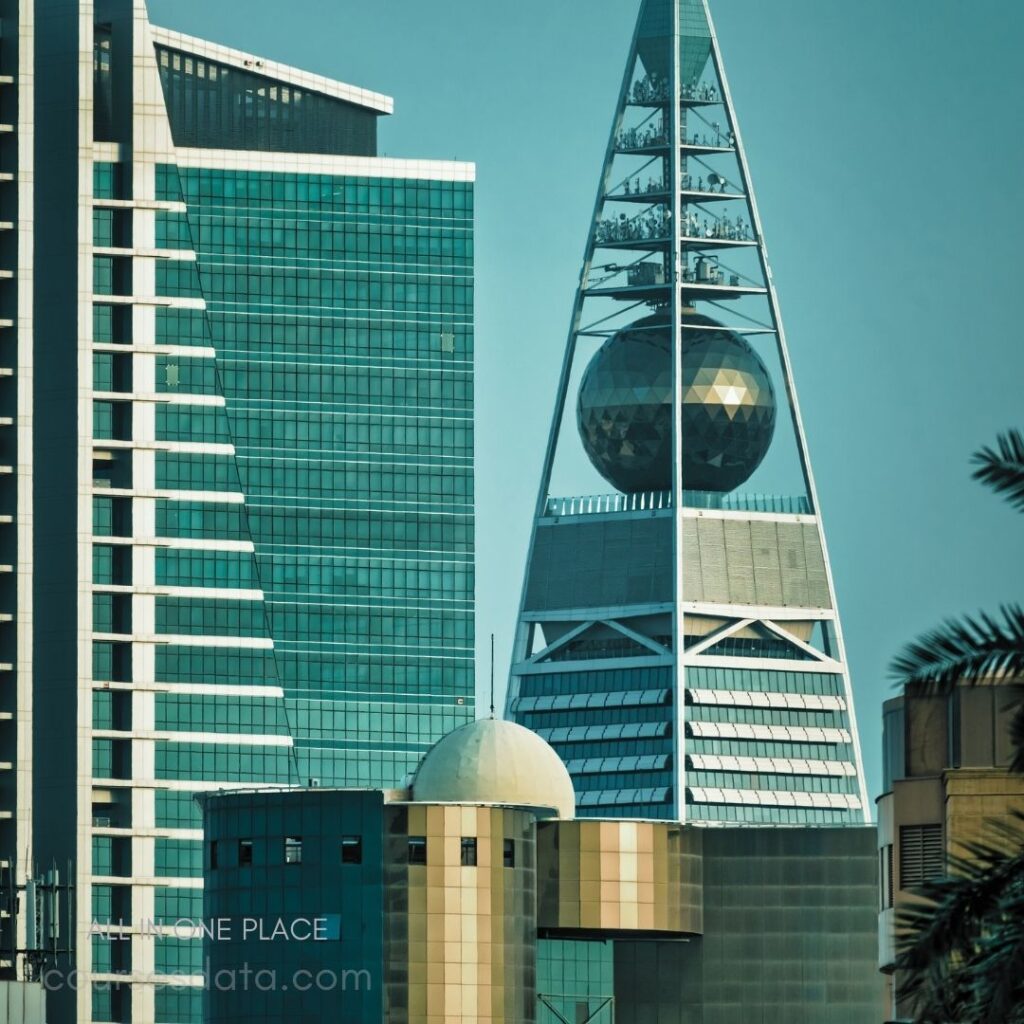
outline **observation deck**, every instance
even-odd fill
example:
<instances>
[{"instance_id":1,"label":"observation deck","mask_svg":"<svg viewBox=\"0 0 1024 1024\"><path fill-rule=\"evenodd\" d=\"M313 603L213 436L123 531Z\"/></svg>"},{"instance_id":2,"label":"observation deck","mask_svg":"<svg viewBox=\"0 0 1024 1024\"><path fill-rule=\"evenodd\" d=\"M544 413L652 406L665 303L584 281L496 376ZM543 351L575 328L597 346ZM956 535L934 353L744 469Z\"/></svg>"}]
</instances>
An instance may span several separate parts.
<instances>
[{"instance_id":1,"label":"observation deck","mask_svg":"<svg viewBox=\"0 0 1024 1024\"><path fill-rule=\"evenodd\" d=\"M664 295L671 285L665 278L664 270L660 265L650 262L643 262L620 268L614 265L607 265L603 268L607 273L605 280L583 289L588 297L606 297L636 301L664 301ZM706 258L700 257L693 268L688 266L683 271L680 287L685 304L702 298L721 299L737 298L746 295L763 295L768 290L763 286L748 282L735 273L725 273L716 265L714 257Z\"/></svg>"},{"instance_id":2,"label":"observation deck","mask_svg":"<svg viewBox=\"0 0 1024 1024\"><path fill-rule=\"evenodd\" d=\"M659 108L667 106L672 102L672 92L668 80L660 75L647 74L637 80L627 94L625 102L627 106L650 108ZM682 86L678 99L681 107L688 108L719 105L723 103L723 99L718 88L712 84L695 82Z\"/></svg>"},{"instance_id":3,"label":"observation deck","mask_svg":"<svg viewBox=\"0 0 1024 1024\"><path fill-rule=\"evenodd\" d=\"M713 191L705 189L683 188L680 194L683 204L699 204L724 201L747 201L747 195L741 192L735 192Z\"/></svg>"},{"instance_id":4,"label":"observation deck","mask_svg":"<svg viewBox=\"0 0 1024 1024\"><path fill-rule=\"evenodd\" d=\"M626 129L616 138L615 153L622 155L649 156L662 156L669 150L669 140L662 131L645 131L638 129ZM693 141L680 143L680 152L683 156L720 155L728 155L736 153L734 147L705 141L697 141L695 136Z\"/></svg>"}]
</instances>

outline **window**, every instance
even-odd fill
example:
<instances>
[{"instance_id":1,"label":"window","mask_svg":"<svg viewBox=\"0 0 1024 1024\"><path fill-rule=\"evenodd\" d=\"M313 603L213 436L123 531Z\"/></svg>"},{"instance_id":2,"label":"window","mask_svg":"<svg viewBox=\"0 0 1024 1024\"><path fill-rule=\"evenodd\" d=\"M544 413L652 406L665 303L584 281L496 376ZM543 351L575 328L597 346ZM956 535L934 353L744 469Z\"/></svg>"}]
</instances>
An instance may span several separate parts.
<instances>
[{"instance_id":1,"label":"window","mask_svg":"<svg viewBox=\"0 0 1024 1024\"><path fill-rule=\"evenodd\" d=\"M240 839L238 846L238 862L241 867L253 864L253 843L251 839Z\"/></svg>"},{"instance_id":2,"label":"window","mask_svg":"<svg viewBox=\"0 0 1024 1024\"><path fill-rule=\"evenodd\" d=\"M341 862L344 864L362 864L362 839L358 836L343 836L341 842Z\"/></svg>"},{"instance_id":3,"label":"window","mask_svg":"<svg viewBox=\"0 0 1024 1024\"><path fill-rule=\"evenodd\" d=\"M507 868L515 868L515 841L509 837L503 840L503 865Z\"/></svg>"},{"instance_id":4,"label":"window","mask_svg":"<svg viewBox=\"0 0 1024 1024\"><path fill-rule=\"evenodd\" d=\"M893 869L893 847L891 843L879 850L880 908L884 910L894 907Z\"/></svg>"},{"instance_id":5,"label":"window","mask_svg":"<svg viewBox=\"0 0 1024 1024\"><path fill-rule=\"evenodd\" d=\"M425 865L427 862L427 855L426 838L422 836L410 836L408 840L408 864Z\"/></svg>"},{"instance_id":6,"label":"window","mask_svg":"<svg viewBox=\"0 0 1024 1024\"><path fill-rule=\"evenodd\" d=\"M916 886L927 880L943 876L945 870L942 829L941 823L900 827L900 888L904 889Z\"/></svg>"},{"instance_id":7,"label":"window","mask_svg":"<svg viewBox=\"0 0 1024 1024\"><path fill-rule=\"evenodd\" d=\"M477 866L477 839L474 837L462 837L461 842L460 860L462 866Z\"/></svg>"},{"instance_id":8,"label":"window","mask_svg":"<svg viewBox=\"0 0 1024 1024\"><path fill-rule=\"evenodd\" d=\"M302 838L295 836L287 836L284 840L284 860L285 864L302 864Z\"/></svg>"},{"instance_id":9,"label":"window","mask_svg":"<svg viewBox=\"0 0 1024 1024\"><path fill-rule=\"evenodd\" d=\"M212 840L209 845L209 865L210 869L215 869L218 867L217 846L217 840Z\"/></svg>"}]
</instances>

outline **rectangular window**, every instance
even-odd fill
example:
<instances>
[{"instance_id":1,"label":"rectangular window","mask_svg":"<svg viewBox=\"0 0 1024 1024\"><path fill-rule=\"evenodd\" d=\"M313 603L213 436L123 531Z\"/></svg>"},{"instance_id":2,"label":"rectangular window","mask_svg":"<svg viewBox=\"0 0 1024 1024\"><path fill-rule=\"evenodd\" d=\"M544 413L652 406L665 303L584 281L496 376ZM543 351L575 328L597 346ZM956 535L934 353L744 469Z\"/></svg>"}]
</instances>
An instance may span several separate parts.
<instances>
[{"instance_id":1,"label":"rectangular window","mask_svg":"<svg viewBox=\"0 0 1024 1024\"><path fill-rule=\"evenodd\" d=\"M461 844L460 858L462 866L477 866L477 839L474 837L462 837Z\"/></svg>"},{"instance_id":2,"label":"rectangular window","mask_svg":"<svg viewBox=\"0 0 1024 1024\"><path fill-rule=\"evenodd\" d=\"M341 862L344 864L362 864L362 839L358 836L343 836L341 842Z\"/></svg>"},{"instance_id":3,"label":"rectangular window","mask_svg":"<svg viewBox=\"0 0 1024 1024\"><path fill-rule=\"evenodd\" d=\"M515 840L506 837L503 842L503 865L507 868L515 868Z\"/></svg>"},{"instance_id":4,"label":"rectangular window","mask_svg":"<svg viewBox=\"0 0 1024 1024\"><path fill-rule=\"evenodd\" d=\"M284 840L284 860L285 864L302 864L302 838L295 836L287 836Z\"/></svg>"},{"instance_id":5,"label":"rectangular window","mask_svg":"<svg viewBox=\"0 0 1024 1024\"><path fill-rule=\"evenodd\" d=\"M905 889L914 887L927 880L941 877L945 871L942 827L941 823L900 827L900 849L899 853L900 867L900 888Z\"/></svg>"},{"instance_id":6,"label":"rectangular window","mask_svg":"<svg viewBox=\"0 0 1024 1024\"><path fill-rule=\"evenodd\" d=\"M885 910L893 907L894 903L893 868L893 847L891 843L879 849L880 909Z\"/></svg>"},{"instance_id":7,"label":"rectangular window","mask_svg":"<svg viewBox=\"0 0 1024 1024\"><path fill-rule=\"evenodd\" d=\"M422 836L410 836L408 840L408 864L425 865L427 862L427 851L426 838Z\"/></svg>"},{"instance_id":8,"label":"rectangular window","mask_svg":"<svg viewBox=\"0 0 1024 1024\"><path fill-rule=\"evenodd\" d=\"M215 869L218 867L217 848L217 840L212 840L209 845L209 865L210 869Z\"/></svg>"},{"instance_id":9,"label":"rectangular window","mask_svg":"<svg viewBox=\"0 0 1024 1024\"><path fill-rule=\"evenodd\" d=\"M238 862L240 866L253 865L253 843L251 839L240 839L238 845Z\"/></svg>"}]
</instances>

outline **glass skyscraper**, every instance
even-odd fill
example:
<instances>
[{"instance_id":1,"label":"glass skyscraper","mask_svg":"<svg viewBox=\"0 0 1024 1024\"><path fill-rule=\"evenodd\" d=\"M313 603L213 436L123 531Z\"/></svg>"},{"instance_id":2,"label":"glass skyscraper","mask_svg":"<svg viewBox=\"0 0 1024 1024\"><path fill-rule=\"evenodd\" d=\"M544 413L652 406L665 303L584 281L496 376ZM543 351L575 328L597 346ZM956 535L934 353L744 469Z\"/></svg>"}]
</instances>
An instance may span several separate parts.
<instances>
[{"instance_id":1,"label":"glass skyscraper","mask_svg":"<svg viewBox=\"0 0 1024 1024\"><path fill-rule=\"evenodd\" d=\"M603 164L544 463L515 637L507 713L551 742L570 768L582 816L636 816L709 823L837 825L865 821L867 804L849 677L822 523L780 312L749 168L706 0L642 0Z\"/></svg>"},{"instance_id":2,"label":"glass skyscraper","mask_svg":"<svg viewBox=\"0 0 1024 1024\"><path fill-rule=\"evenodd\" d=\"M473 165L377 157L377 120L393 110L390 98L149 25L143 0L6 5L20 30L0 47L13 76L0 90L19 126L3 172L11 172L11 235L25 238L17 265L18 333L18 390L8 395L19 444L9 543L21 593L7 670L22 680L0 728L11 733L3 850L19 876L54 863L75 883L74 957L57 966L78 975L49 995L50 1020L175 1024L199 1020L202 943L165 923L201 916L201 823L194 792L261 784L395 786L437 738L473 718Z\"/></svg>"}]
</instances>

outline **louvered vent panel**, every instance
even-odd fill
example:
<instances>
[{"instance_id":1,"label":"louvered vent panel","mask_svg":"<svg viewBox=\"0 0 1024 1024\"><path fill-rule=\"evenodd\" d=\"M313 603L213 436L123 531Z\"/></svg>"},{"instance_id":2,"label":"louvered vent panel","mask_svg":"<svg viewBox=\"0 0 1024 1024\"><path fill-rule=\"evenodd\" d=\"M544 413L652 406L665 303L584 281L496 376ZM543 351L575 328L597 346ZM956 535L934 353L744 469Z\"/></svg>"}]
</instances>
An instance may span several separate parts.
<instances>
[{"instance_id":1,"label":"louvered vent panel","mask_svg":"<svg viewBox=\"0 0 1024 1024\"><path fill-rule=\"evenodd\" d=\"M900 826L900 887L904 889L916 886L927 880L943 876L945 870L942 828L941 824L926 824L928 825Z\"/></svg>"}]
</instances>

